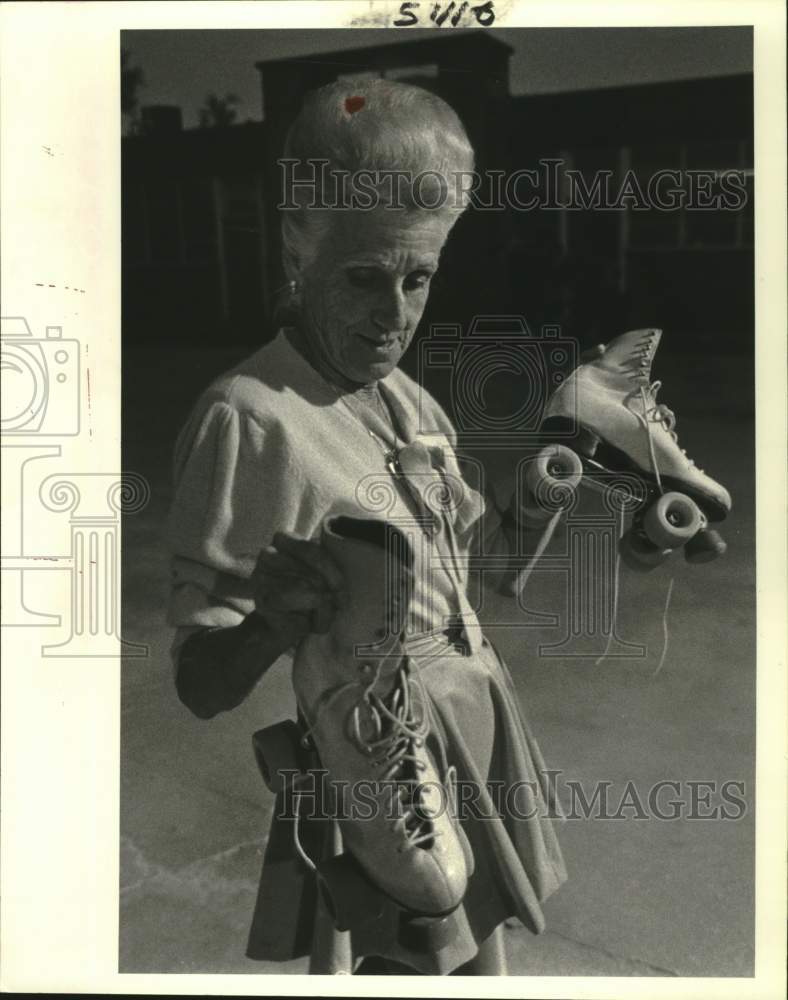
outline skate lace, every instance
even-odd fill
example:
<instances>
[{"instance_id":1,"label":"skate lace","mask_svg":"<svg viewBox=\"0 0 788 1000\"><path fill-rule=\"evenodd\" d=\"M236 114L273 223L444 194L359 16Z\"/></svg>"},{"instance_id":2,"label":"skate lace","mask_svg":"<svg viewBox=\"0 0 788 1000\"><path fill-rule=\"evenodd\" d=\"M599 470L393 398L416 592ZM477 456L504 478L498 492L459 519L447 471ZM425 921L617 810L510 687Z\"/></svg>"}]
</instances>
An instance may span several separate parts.
<instances>
[{"instance_id":1,"label":"skate lace","mask_svg":"<svg viewBox=\"0 0 788 1000\"><path fill-rule=\"evenodd\" d=\"M659 470L652 435L652 424L657 423L668 433L674 442L678 444L675 413L665 404L657 401L657 395L662 386L661 380L649 382L656 330L647 334L638 345L639 350L634 351L632 376L638 384L638 388L627 398L637 395L642 403L643 413L636 413L647 431L649 451L652 468L659 491L663 492ZM680 451L691 467L695 467L695 463L682 447Z\"/></svg>"},{"instance_id":2,"label":"skate lace","mask_svg":"<svg viewBox=\"0 0 788 1000\"><path fill-rule=\"evenodd\" d=\"M429 731L429 721L426 711L417 714L411 691L411 680L418 685L422 705L426 705L426 696L418 670L408 670L415 662L407 658L398 669L395 684L387 703L374 690L380 678L382 663L373 668L368 664L361 670L367 675L362 685L360 697L348 715L345 734L368 759L371 767L380 770L380 782L390 796L389 805L398 799L399 809L393 825L404 834L404 842L399 849L402 853L436 838L440 833L420 811L421 773L427 768L415 751L423 746ZM346 691L359 687L359 680L353 680L328 692L316 711L314 723L304 732L303 741L307 741L325 711ZM445 767L447 793L451 796L456 772L455 767ZM364 735L364 723L373 730L371 735Z\"/></svg>"},{"instance_id":3,"label":"skate lace","mask_svg":"<svg viewBox=\"0 0 788 1000\"><path fill-rule=\"evenodd\" d=\"M673 441L678 445L678 437L675 429L676 425L676 415L666 404L657 401L657 394L663 384L658 380L648 384L642 384L630 397L637 396L642 404L642 413L633 411L644 427L647 433L650 460L659 491L664 493L662 485L654 444L652 432L652 424L659 424L670 436ZM690 467L697 467L684 448L679 449ZM703 472L702 468L697 470Z\"/></svg>"},{"instance_id":4,"label":"skate lace","mask_svg":"<svg viewBox=\"0 0 788 1000\"><path fill-rule=\"evenodd\" d=\"M515 581L515 589L518 596L522 594L529 579L541 557L552 539L564 511L560 509L555 511L541 533L538 543L526 566L518 574Z\"/></svg>"},{"instance_id":5,"label":"skate lace","mask_svg":"<svg viewBox=\"0 0 788 1000\"><path fill-rule=\"evenodd\" d=\"M600 666L607 657L617 634L618 613L619 609L621 556L618 550L616 554L614 576L612 617L611 626L604 651L595 661L595 666ZM659 674L667 658L670 636L669 631L668 614L675 580L671 576L668 587L662 617L663 645L658 665L652 675L652 679ZM620 543L625 531L625 513L623 505L618 512L618 539Z\"/></svg>"},{"instance_id":6,"label":"skate lace","mask_svg":"<svg viewBox=\"0 0 788 1000\"><path fill-rule=\"evenodd\" d=\"M626 363L631 378L637 383L637 387L624 399L627 406L632 398L639 398L643 412L632 411L644 426L647 433L650 459L659 492L664 492L662 484L652 436L652 423L660 424L677 444L675 413L665 404L657 401L657 395L662 385L661 381L649 382L656 331L648 333L642 338L632 356ZM612 621L605 649L595 661L595 666L601 665L608 656L617 632L617 624L619 609L621 556L617 550L614 571ZM536 550L527 567L517 578L518 591L521 595L530 574L555 531L561 512L557 511L545 528ZM662 617L664 643L659 662L653 676L657 676L666 660L669 640L668 613L673 587L673 578L671 578ZM619 544L624 534L625 526L625 513L623 505L618 513L619 527L618 532ZM696 464L686 455L685 449L680 450L692 467Z\"/></svg>"}]
</instances>

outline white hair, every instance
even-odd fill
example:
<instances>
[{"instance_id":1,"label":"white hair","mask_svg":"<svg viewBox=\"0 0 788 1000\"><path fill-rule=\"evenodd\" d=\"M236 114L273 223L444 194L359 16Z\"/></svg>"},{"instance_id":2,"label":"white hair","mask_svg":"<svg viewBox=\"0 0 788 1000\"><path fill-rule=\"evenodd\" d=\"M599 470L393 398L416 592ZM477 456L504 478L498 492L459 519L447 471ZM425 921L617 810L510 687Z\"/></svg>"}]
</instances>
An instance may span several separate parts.
<instances>
[{"instance_id":1,"label":"white hair","mask_svg":"<svg viewBox=\"0 0 788 1000\"><path fill-rule=\"evenodd\" d=\"M438 211L458 217L467 205L467 196L457 179L473 170L474 153L464 128L456 113L440 97L419 87L376 77L359 81L339 80L310 93L287 135L283 159L295 162L293 177L296 181L321 177L314 161L327 161L323 175L328 181L329 190L316 184L311 190L294 185L287 196L296 207L281 210L283 262L287 278L295 281L314 258L333 215L330 208L313 207L315 190L318 206L335 204L337 192L332 171L390 174L395 171L411 178L420 178L414 198L414 186L406 181L399 189L406 199L408 212ZM424 180L429 182L430 193L425 193Z\"/></svg>"}]
</instances>

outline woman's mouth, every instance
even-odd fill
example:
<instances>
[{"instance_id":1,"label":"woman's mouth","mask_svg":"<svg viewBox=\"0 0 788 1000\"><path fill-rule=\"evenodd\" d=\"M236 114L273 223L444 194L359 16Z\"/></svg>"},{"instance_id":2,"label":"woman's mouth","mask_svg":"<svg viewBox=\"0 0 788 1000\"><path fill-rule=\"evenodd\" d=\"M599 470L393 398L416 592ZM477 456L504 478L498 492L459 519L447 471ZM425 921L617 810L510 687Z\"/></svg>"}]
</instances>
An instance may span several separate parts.
<instances>
[{"instance_id":1,"label":"woman's mouth","mask_svg":"<svg viewBox=\"0 0 788 1000\"><path fill-rule=\"evenodd\" d=\"M359 338L365 343L367 347L377 353L386 354L390 353L399 343L399 335L386 336L382 337L372 337L362 334L358 334Z\"/></svg>"}]
</instances>

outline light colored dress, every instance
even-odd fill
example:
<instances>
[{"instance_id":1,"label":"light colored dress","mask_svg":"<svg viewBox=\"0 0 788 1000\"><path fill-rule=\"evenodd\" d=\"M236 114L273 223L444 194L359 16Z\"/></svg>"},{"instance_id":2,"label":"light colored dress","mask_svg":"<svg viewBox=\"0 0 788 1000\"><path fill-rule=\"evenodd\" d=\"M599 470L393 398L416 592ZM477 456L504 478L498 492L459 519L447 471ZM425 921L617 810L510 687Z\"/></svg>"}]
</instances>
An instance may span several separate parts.
<instances>
[{"instance_id":1,"label":"light colored dress","mask_svg":"<svg viewBox=\"0 0 788 1000\"><path fill-rule=\"evenodd\" d=\"M390 940L374 940L335 931L317 896L314 877L294 852L291 820L273 819L247 953L256 959L285 960L311 952L313 972L350 972L358 957L376 953L428 974L446 974L474 957L480 943L505 919L518 916L536 934L545 927L540 905L567 877L552 823L556 808L540 752L520 712L509 671L482 632L467 595L469 554L503 550L500 514L462 479L453 448L455 437L450 421L434 399L398 368L381 383L404 454L414 456L404 483L390 469L392 428L371 411L363 412L311 367L281 330L275 339L216 381L201 397L176 442L174 496L169 523L173 582L168 620L177 630L173 650L197 627L238 625L254 608L248 581L261 548L279 531L316 538L325 515L338 507L385 517L424 543L416 546L420 566L408 627L413 637L439 634L417 665L429 699L433 730L444 742L449 763L457 768L458 783L478 790L462 821L474 853L475 869L458 916L460 934L438 953L417 954ZM314 821L301 832L301 842L324 857L342 849L337 823ZM459 621L460 642L453 646L440 632ZM425 518L431 509L441 509L441 518Z\"/></svg>"}]
</instances>

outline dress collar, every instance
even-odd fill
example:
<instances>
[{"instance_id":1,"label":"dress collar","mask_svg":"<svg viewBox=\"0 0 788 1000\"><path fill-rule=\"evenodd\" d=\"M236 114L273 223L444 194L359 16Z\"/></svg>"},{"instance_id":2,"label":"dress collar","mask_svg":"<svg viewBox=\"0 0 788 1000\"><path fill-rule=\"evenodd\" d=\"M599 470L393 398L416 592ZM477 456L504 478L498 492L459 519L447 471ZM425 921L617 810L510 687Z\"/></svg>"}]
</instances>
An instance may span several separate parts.
<instances>
[{"instance_id":1,"label":"dress collar","mask_svg":"<svg viewBox=\"0 0 788 1000\"><path fill-rule=\"evenodd\" d=\"M292 327L281 327L278 331L274 343L277 349L287 361L287 368L297 370L299 377L304 379L314 388L320 390L321 394L327 401L338 402L342 396L351 394L332 383L313 367L293 345L288 335ZM418 435L418 419L414 419L400 401L396 388L398 368L395 368L390 374L377 383L382 395L390 410L395 423L396 432L402 440L409 444Z\"/></svg>"}]
</instances>

